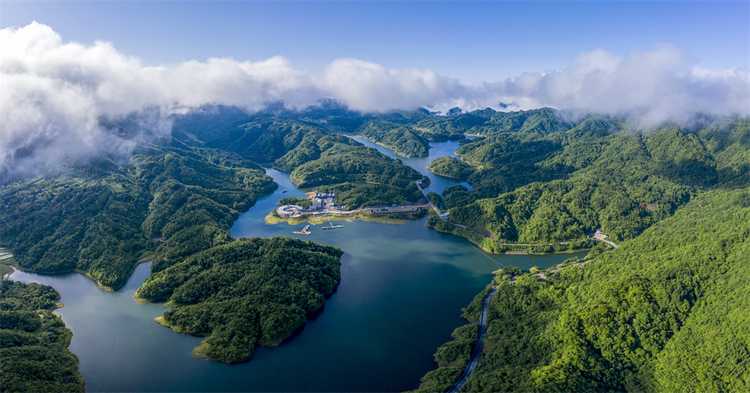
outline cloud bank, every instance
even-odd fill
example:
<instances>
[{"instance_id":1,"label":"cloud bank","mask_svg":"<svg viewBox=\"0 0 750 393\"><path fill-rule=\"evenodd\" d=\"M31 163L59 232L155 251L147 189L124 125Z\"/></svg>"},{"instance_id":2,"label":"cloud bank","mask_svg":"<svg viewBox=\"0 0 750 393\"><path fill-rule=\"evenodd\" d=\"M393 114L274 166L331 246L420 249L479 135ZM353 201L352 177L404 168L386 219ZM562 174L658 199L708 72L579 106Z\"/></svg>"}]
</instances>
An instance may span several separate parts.
<instances>
[{"instance_id":1,"label":"cloud bank","mask_svg":"<svg viewBox=\"0 0 750 393\"><path fill-rule=\"evenodd\" d=\"M236 105L252 111L263 109L268 102L282 101L289 107L302 108L316 103L323 98L333 99L354 109L367 112L424 107L443 111L456 105L468 110L490 107L498 109L501 102L511 105L508 109L524 110L542 107L572 108L615 115L632 115L649 124L685 119L696 113L715 115L750 115L750 76L746 70L735 69L716 71L697 69L696 61L678 48L668 44L657 45L653 50L620 56L601 50L579 54L569 68L541 73L527 73L500 83L487 83L481 86L468 86L428 69L388 69L375 63L354 59L336 59L320 71L297 70L286 58L279 56L256 62L219 58L156 67L143 65L138 58L122 55L111 43L98 41L91 45L67 42L50 27L34 22L26 27L0 29L2 88L0 92L0 174L32 169L68 157L106 151L118 152L128 148L128 142L102 131L100 117L116 118L148 108L160 108L156 113L166 114L208 104ZM148 132L167 134L170 127L161 124Z\"/></svg>"}]
</instances>

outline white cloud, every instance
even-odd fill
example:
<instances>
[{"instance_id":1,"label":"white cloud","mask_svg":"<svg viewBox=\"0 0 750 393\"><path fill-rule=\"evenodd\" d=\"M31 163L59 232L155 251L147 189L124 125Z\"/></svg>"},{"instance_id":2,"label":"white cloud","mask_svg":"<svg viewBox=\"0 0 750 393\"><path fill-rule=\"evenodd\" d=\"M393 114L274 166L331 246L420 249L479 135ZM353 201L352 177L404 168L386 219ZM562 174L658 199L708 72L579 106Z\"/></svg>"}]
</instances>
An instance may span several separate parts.
<instances>
[{"instance_id":1,"label":"white cloud","mask_svg":"<svg viewBox=\"0 0 750 393\"><path fill-rule=\"evenodd\" d=\"M208 104L236 105L253 110L262 109L268 101L282 101L293 107L304 107L324 98L335 99L355 110L370 111L423 107L444 110L457 105L468 110L497 106L501 102L513 104L511 109L529 109L547 106L578 109L613 114L637 114L648 124L669 120L677 121L697 112L720 115L731 114L750 115L750 78L747 71L737 69L714 71L697 68L695 61L678 48L668 44L657 45L653 50L620 56L601 50L578 54L569 68L541 73L527 73L500 83L487 83L482 86L467 86L427 69L388 69L375 63L354 59L336 59L321 71L296 70L286 58L279 56L256 62L242 62L227 58L211 58L203 62L195 60L176 65L144 66L139 59L121 54L111 43L98 41L91 45L67 43L48 26L33 23L25 27L0 29L2 88L0 92L0 173L18 171L73 155L105 151L123 151L129 144L103 133L98 125L99 116L118 117L149 107L162 108L161 113ZM169 129L161 124L159 133Z\"/></svg>"},{"instance_id":2,"label":"white cloud","mask_svg":"<svg viewBox=\"0 0 750 393\"><path fill-rule=\"evenodd\" d=\"M668 44L658 44L653 51L634 52L622 57L600 50L580 54L571 67L542 74L525 74L498 84L485 86L485 91L494 93L502 100L519 103L520 110L546 106L572 108L617 115L627 115L638 114L640 120L648 124L655 124L665 121L681 122L697 112L715 115L750 114L750 77L747 70L733 69L716 72L697 68L694 61L678 48Z\"/></svg>"}]
</instances>

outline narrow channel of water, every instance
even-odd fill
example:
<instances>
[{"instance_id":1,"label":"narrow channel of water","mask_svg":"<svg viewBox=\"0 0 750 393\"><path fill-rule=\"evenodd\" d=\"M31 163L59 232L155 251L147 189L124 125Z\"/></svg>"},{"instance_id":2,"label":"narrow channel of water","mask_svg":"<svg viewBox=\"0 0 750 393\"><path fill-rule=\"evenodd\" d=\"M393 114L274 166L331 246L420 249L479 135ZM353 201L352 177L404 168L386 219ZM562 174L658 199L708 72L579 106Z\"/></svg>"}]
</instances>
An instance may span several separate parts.
<instances>
[{"instance_id":1,"label":"narrow channel of water","mask_svg":"<svg viewBox=\"0 0 750 393\"><path fill-rule=\"evenodd\" d=\"M505 265L515 265L527 269L533 266L549 267L577 254L535 256L521 255L488 255L461 238L425 228L426 218L398 225L361 221L344 222L343 229L323 231L314 225L310 236L292 235L304 225L265 225L264 218L283 196L303 196L290 182L287 174L267 169L281 187L272 195L260 198L256 205L238 219L231 229L233 237L289 236L337 246L346 251L342 260L341 283L320 314L311 319L299 333L278 347L260 348L248 363L230 365L194 358L190 352L202 339L178 334L153 322L168 308L158 304L139 304L131 297L149 273L149 264L140 265L122 289L113 293L100 291L94 282L78 273L49 276L15 272L10 279L25 282L38 282L55 287L61 294L65 307L57 311L74 333L70 349L80 358L80 370L86 379L88 391L401 391L418 388L420 376L435 368L432 356L438 346L451 339L450 332L467 321L460 318L461 310L491 281L491 271ZM455 142L435 143L430 160L440 151L453 153ZM439 184L432 175L434 189L450 185L450 178Z\"/></svg>"},{"instance_id":2,"label":"narrow channel of water","mask_svg":"<svg viewBox=\"0 0 750 393\"><path fill-rule=\"evenodd\" d=\"M458 158L454 153L460 146L458 141L435 142L431 143L432 148L429 151L428 157L415 157L407 158L396 155L393 151L361 137L347 136L369 147L373 147L382 153L391 157L400 159L405 164L415 169L424 175L428 176L432 184L424 189L428 192L434 192L441 194L444 189L455 184L460 184L471 190L471 185L465 182L437 175L431 172L427 168L430 162L437 158L446 156Z\"/></svg>"}]
</instances>

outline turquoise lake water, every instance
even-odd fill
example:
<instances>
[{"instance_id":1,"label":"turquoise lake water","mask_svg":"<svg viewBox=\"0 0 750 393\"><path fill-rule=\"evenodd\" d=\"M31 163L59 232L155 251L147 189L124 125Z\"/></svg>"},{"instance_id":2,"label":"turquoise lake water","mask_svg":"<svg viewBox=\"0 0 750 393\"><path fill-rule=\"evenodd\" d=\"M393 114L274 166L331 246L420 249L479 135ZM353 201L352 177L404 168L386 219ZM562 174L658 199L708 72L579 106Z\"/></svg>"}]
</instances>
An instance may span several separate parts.
<instances>
[{"instance_id":1,"label":"turquoise lake water","mask_svg":"<svg viewBox=\"0 0 750 393\"><path fill-rule=\"evenodd\" d=\"M340 286L327 300L324 310L312 317L298 333L277 347L259 349L248 363L230 365L194 358L190 352L203 339L175 333L155 323L153 319L169 309L160 304L138 304L132 295L149 274L150 264L140 265L123 288L113 293L100 291L94 282L80 274L40 275L15 271L10 279L25 282L38 282L55 287L60 293L65 307L56 311L75 333L69 349L80 358L80 369L89 392L110 391L401 391L418 388L422 375L436 367L432 357L439 345L450 340L451 331L467 322L460 318L461 311L492 279L491 271L506 265L547 268L573 256L582 256L586 253L537 256L527 255L488 255L458 236L439 233L425 227L426 218L399 224L387 224L363 221L343 222L343 229L324 231L313 225L309 236L291 234L305 225L265 225L264 218L282 197L304 195L290 183L287 173L266 169L280 186L273 195L260 198L256 205L238 219L230 230L234 237L290 236L336 246L343 249ZM426 190L438 192L457 181L436 176L426 171L426 165L434 158L452 154L458 146L457 142L434 143L428 158L402 160L432 179L432 185ZM367 145L393 156L389 150L364 141Z\"/></svg>"}]
</instances>

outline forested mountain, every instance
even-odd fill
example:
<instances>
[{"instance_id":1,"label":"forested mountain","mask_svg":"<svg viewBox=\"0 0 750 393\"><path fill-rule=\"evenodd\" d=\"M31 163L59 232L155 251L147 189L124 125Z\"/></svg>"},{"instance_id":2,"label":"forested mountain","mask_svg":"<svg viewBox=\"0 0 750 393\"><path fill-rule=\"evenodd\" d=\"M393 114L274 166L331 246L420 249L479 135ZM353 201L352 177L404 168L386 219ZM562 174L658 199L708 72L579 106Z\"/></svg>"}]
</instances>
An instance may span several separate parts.
<instances>
[{"instance_id":1,"label":"forested mountain","mask_svg":"<svg viewBox=\"0 0 750 393\"><path fill-rule=\"evenodd\" d=\"M429 152L429 142L424 133L399 124L382 120L371 120L355 130L355 134L360 135L370 140L380 144L393 150L396 154L407 157L426 157Z\"/></svg>"},{"instance_id":2,"label":"forested mountain","mask_svg":"<svg viewBox=\"0 0 750 393\"><path fill-rule=\"evenodd\" d=\"M144 144L135 149L126 164L120 165L103 156L86 163L74 163L56 173L3 185L0 194L0 217L5 225L0 230L0 245L11 249L20 267L42 272L82 271L92 277L103 287L115 289L123 284L140 258L154 259L153 270L158 271L167 267L176 259L231 241L228 229L239 214L253 205L257 195L271 192L276 186L260 167L242 158L274 163L275 168L291 172L291 178L299 187L333 186L358 182L357 187L340 196L340 201L353 208L363 203L374 205L418 200L422 197L413 181L423 178L417 171L353 140L315 125L266 113L250 115L240 109L221 107L205 113L197 112L174 118L173 134L187 144L175 140L160 141L160 145ZM108 127L127 134L128 130L122 125L106 123Z\"/></svg>"},{"instance_id":3,"label":"forested mountain","mask_svg":"<svg viewBox=\"0 0 750 393\"><path fill-rule=\"evenodd\" d=\"M417 125L417 129L436 134L446 135L452 139L462 139L456 136L465 134L478 135L491 135L510 132L527 133L546 135L558 132L566 131L575 127L581 122L590 119L591 114L579 115L572 112L560 111L549 108L543 108L525 111L515 111L503 112L488 108L465 113L459 113L446 116L431 116L420 121ZM620 124L619 120L601 116L595 116L599 121L609 123L613 125Z\"/></svg>"},{"instance_id":4,"label":"forested mountain","mask_svg":"<svg viewBox=\"0 0 750 393\"><path fill-rule=\"evenodd\" d=\"M66 327L60 316L51 312L58 307L57 301L60 297L56 290L51 287L37 284L25 284L3 279L0 285L0 388L3 392L85 392L84 379L78 371L78 358L70 352L68 348L73 333Z\"/></svg>"},{"instance_id":5,"label":"forested mountain","mask_svg":"<svg viewBox=\"0 0 750 393\"><path fill-rule=\"evenodd\" d=\"M187 129L192 137L200 139L201 145L193 139L192 144L227 150L238 153L246 158L262 162L273 162L274 168L291 173L290 178L295 185L303 188L329 186L337 192L350 191L337 199L337 203L353 208L363 204L377 205L419 200L422 196L413 181L422 179L428 183L418 171L352 139L329 131L318 125L291 119L282 118L266 113L261 113L251 116L220 109L218 113L210 112L204 113L203 118L216 118L217 123L210 127L208 120L197 121L196 124L206 124L205 127L187 127L185 118L175 121L174 136L186 135ZM392 135L411 132L405 127L392 128ZM367 185L359 185L356 190L350 190L351 183L371 183ZM247 123L235 124L249 119ZM376 133L372 128L369 132ZM367 125L375 124L370 121Z\"/></svg>"},{"instance_id":6,"label":"forested mountain","mask_svg":"<svg viewBox=\"0 0 750 393\"><path fill-rule=\"evenodd\" d=\"M300 110L285 109L282 104L272 105L262 111L250 114L238 108L218 106L205 108L174 118L173 136L181 141L224 149L241 154L245 158L259 162L272 162L290 150L300 139L298 132L305 133L327 131L361 136L392 149L397 154L408 157L427 157L430 141L462 140L468 134L485 136L511 132L516 133L545 135L566 131L579 126L583 123L596 123L597 129L606 129L621 125L622 121L610 117L561 111L549 108L512 112L500 112L489 108L445 116L422 109L410 111L393 111L385 113L362 113L350 110L333 102L325 102Z\"/></svg>"},{"instance_id":7,"label":"forested mountain","mask_svg":"<svg viewBox=\"0 0 750 393\"><path fill-rule=\"evenodd\" d=\"M499 132L463 145L456 153L477 170L468 178L473 190L457 185L444 189L442 203L451 212L451 222L430 218L430 225L470 238L489 251L506 251L505 243L553 243L579 239L601 227L621 245L615 252L592 252L585 267L572 267L543 278L533 274L522 275L512 284L502 280L490 308L488 329L478 366L462 391L746 391L750 377L750 333L745 327L750 317L745 299L750 276L743 273L750 262L750 120L734 118L691 129L667 125L644 132L627 132L627 125L593 116L562 132ZM475 341L476 324L457 329L455 340L440 347L434 356L443 367L427 374L420 389L427 391L447 391L459 377L468 360ZM479 294L464 313L476 320L489 289Z\"/></svg>"},{"instance_id":8,"label":"forested mountain","mask_svg":"<svg viewBox=\"0 0 750 393\"><path fill-rule=\"evenodd\" d=\"M363 114L328 105L321 107L316 106L300 111L292 111L274 106L252 115L237 108L225 107L214 107L175 117L173 129L173 136L188 143L199 143L209 147L218 147L238 153L247 158L259 162L272 162L294 148L304 136L315 135L315 142L329 132L343 133L362 136L392 149L398 154L409 157L416 156L426 156L429 148L428 135L409 127L431 113L423 110L411 112L401 111L384 114Z\"/></svg>"},{"instance_id":9,"label":"forested mountain","mask_svg":"<svg viewBox=\"0 0 750 393\"><path fill-rule=\"evenodd\" d=\"M453 222L472 228L482 238L479 242L486 250L499 251L498 243L547 243L579 239L599 228L619 240L634 238L656 222L672 215L676 209L704 190L719 187L741 187L750 183L750 124L748 120L737 119L694 132L673 126L666 126L647 133L609 132L605 129L588 131L577 127L565 132L541 136L517 133L498 134L463 146L456 152L479 169L468 178L473 190L450 187L443 192L443 205L450 210ZM464 231L448 224L432 222L444 231Z\"/></svg>"},{"instance_id":10,"label":"forested mountain","mask_svg":"<svg viewBox=\"0 0 750 393\"><path fill-rule=\"evenodd\" d=\"M249 359L258 345L275 345L296 331L338 285L341 249L292 239L232 239L228 230L238 215L277 187L251 159L289 173L294 185L337 193L336 204L351 207L418 201L422 196L413 181L430 182L415 170L341 134L359 134L407 155L427 155L429 141L460 139L459 158L436 159L428 168L436 173L468 181L472 190L458 184L427 197L450 212L449 221L432 216L427 225L463 236L494 253L525 246L533 253L592 247L586 237L600 227L621 247L614 251L593 250L585 267L572 267L545 277L524 273L512 284L502 282L490 309L489 326L482 357L465 391L747 391L750 344L746 264L750 262L750 119L726 119L688 128L668 125L637 133L624 120L595 115L577 116L548 108L516 112L498 112L491 109L442 116L422 110L363 115L330 102L300 112L276 105L254 115L235 108L216 107L174 117L173 138L156 145L141 143L124 165L102 157L70 166L47 176L4 184L0 190L0 245L11 249L19 266L43 272L82 271L107 288L120 288L139 260L153 260L152 273L136 295L145 300L167 299L174 307L157 320L175 331L207 337L194 354L230 363ZM425 376L425 391L444 391L458 378L476 340L477 326L469 325L456 330L455 340L439 348L435 356L443 367ZM464 312L475 320L486 290ZM59 355L64 369L71 370L72 360ZM482 135L469 142L465 133Z\"/></svg>"},{"instance_id":11,"label":"forested mountain","mask_svg":"<svg viewBox=\"0 0 750 393\"><path fill-rule=\"evenodd\" d=\"M174 259L231 241L228 229L241 212L253 205L258 195L272 192L277 187L259 166L233 155L209 149L192 149L173 140L170 147L141 146L124 166L105 160L75 168L66 173L26 180L4 185L0 194L0 222L0 244L11 249L20 267L42 272L82 271L96 280L102 286L115 289L122 286L141 257L154 258L153 270L157 271L169 266Z\"/></svg>"},{"instance_id":12,"label":"forested mountain","mask_svg":"<svg viewBox=\"0 0 750 393\"><path fill-rule=\"evenodd\" d=\"M746 182L744 187L729 186L701 193L676 211L674 215L656 223L633 240L622 243L617 250L600 254L584 267L572 267L547 276L546 280L530 274L523 275L513 284L500 284L497 295L490 305L485 347L478 365L465 387L464 391L527 391L550 392L577 391L693 391L710 392L747 390L750 370L750 298L748 294L750 279L750 190ZM427 391L446 391L460 375L474 341L464 334L457 334L458 339L441 347L436 356L439 361L459 367L442 368L427 374L423 388ZM477 319L486 290L466 310L467 315Z\"/></svg>"},{"instance_id":13,"label":"forested mountain","mask_svg":"<svg viewBox=\"0 0 750 393\"><path fill-rule=\"evenodd\" d=\"M307 162L294 169L291 174L292 181L299 187L311 187L320 185L359 181L390 185L398 187L407 187L415 181L424 178L421 174L409 166L403 165L401 161L392 159L372 148L368 148L361 145L356 146L337 144L323 152L319 159Z\"/></svg>"},{"instance_id":14,"label":"forested mountain","mask_svg":"<svg viewBox=\"0 0 750 393\"><path fill-rule=\"evenodd\" d=\"M306 322L306 315L323 308L324 296L333 292L340 280L340 257L344 252L337 248L289 238L275 237L267 239L242 239L198 253L162 271L152 274L137 291L137 297L148 300L167 299L176 306L158 320L178 332L208 337L194 352L198 356L229 362L237 362L250 359L257 345L277 345Z\"/></svg>"}]
</instances>

